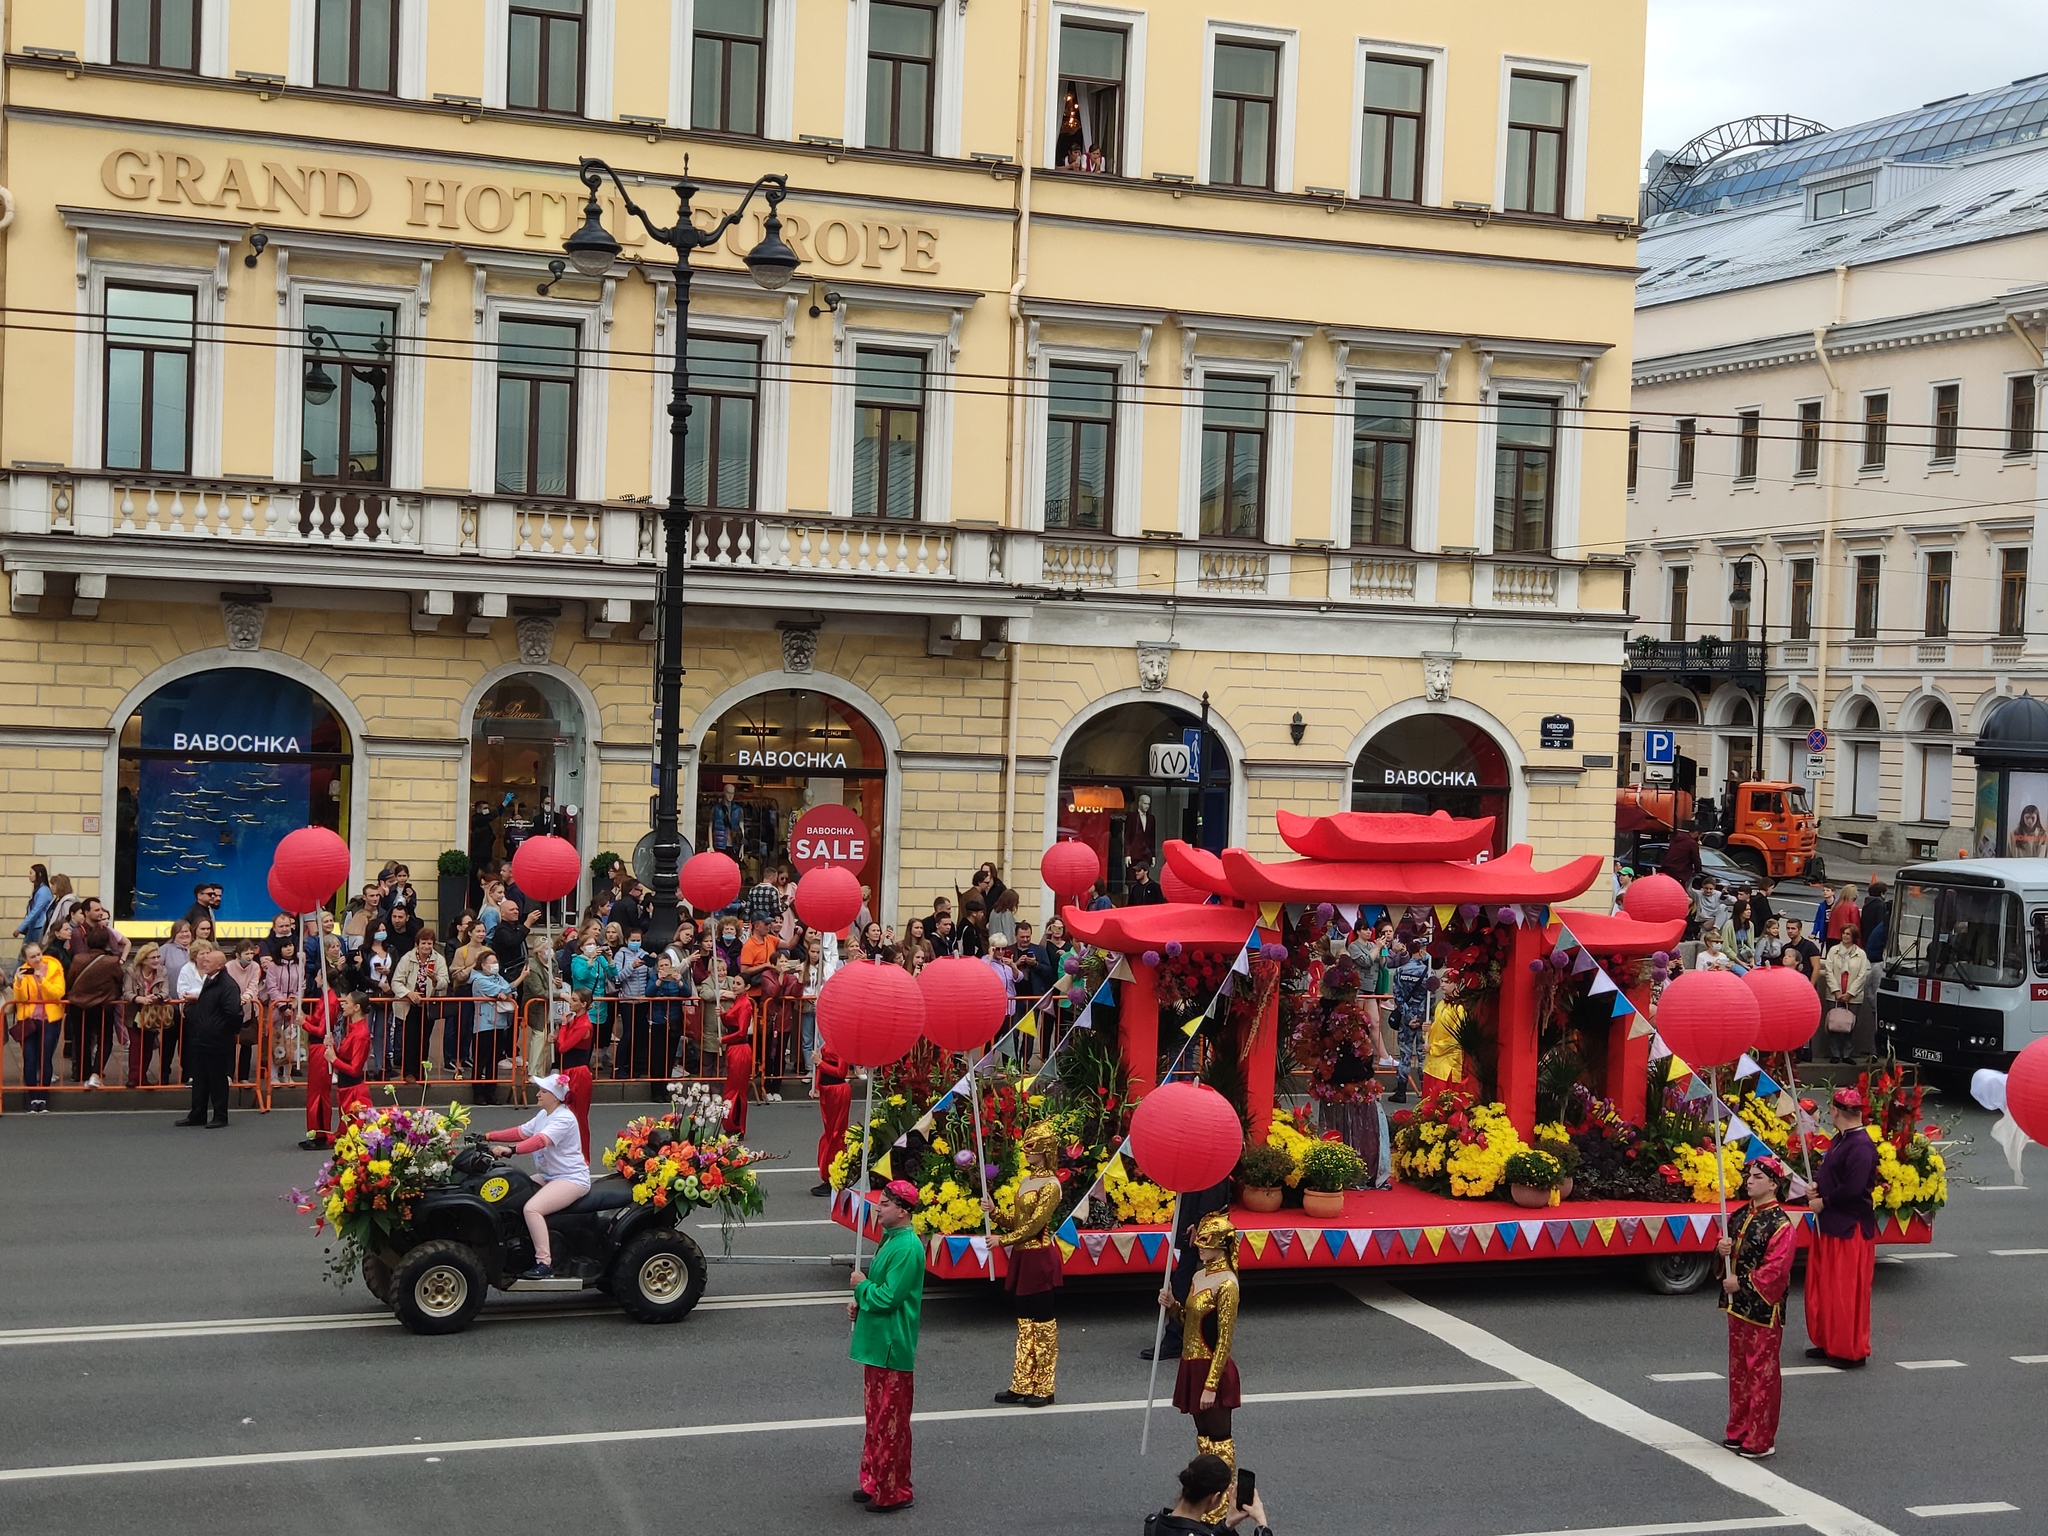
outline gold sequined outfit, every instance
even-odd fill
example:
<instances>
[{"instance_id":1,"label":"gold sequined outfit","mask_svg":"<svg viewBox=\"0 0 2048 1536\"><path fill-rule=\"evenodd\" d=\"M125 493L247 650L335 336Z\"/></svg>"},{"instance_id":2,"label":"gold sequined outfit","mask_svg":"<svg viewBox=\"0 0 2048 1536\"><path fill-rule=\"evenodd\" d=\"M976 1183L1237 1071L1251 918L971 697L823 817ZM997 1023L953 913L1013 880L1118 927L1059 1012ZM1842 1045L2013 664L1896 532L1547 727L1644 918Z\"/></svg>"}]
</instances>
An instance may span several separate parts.
<instances>
[{"instance_id":1,"label":"gold sequined outfit","mask_svg":"<svg viewBox=\"0 0 2048 1536\"><path fill-rule=\"evenodd\" d=\"M1218 1455L1235 1473L1235 1448L1229 1415L1241 1402L1241 1391L1233 1351L1241 1291L1234 1264L1236 1235L1224 1212L1216 1212L1204 1217L1193 1232L1196 1247L1216 1250L1219 1256L1206 1262L1185 1303L1175 1305L1183 1326L1182 1359L1174 1390L1174 1405L1196 1421L1198 1454ZM1221 1520L1231 1511L1228 1491L1204 1515L1212 1522ZM1200 1406L1205 1391L1217 1394L1210 1408Z\"/></svg>"},{"instance_id":2,"label":"gold sequined outfit","mask_svg":"<svg viewBox=\"0 0 2048 1536\"><path fill-rule=\"evenodd\" d=\"M995 1398L999 1403L1044 1406L1054 1399L1058 1352L1058 1323L1053 1313L1055 1298L1063 1279L1062 1260L1051 1228L1061 1203L1062 1189L1052 1170L1058 1151L1057 1133L1043 1123L1026 1132L1019 1144L1032 1168L1018 1184L1011 1215L994 1231L995 1240L1007 1249L1005 1288L1017 1305L1018 1317L1011 1386Z\"/></svg>"}]
</instances>

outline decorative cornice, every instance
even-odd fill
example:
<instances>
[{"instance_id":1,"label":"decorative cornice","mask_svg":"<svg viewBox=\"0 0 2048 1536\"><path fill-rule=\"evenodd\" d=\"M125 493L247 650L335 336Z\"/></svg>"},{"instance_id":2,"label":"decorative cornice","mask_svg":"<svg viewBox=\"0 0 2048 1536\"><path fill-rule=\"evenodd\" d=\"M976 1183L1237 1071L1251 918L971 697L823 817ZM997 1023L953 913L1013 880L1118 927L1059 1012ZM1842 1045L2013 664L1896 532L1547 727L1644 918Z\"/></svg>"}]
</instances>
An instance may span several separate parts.
<instances>
[{"instance_id":1,"label":"decorative cornice","mask_svg":"<svg viewBox=\"0 0 2048 1536\"><path fill-rule=\"evenodd\" d=\"M102 751L113 741L114 732L109 728L0 724L0 747L68 749L87 751Z\"/></svg>"}]
</instances>

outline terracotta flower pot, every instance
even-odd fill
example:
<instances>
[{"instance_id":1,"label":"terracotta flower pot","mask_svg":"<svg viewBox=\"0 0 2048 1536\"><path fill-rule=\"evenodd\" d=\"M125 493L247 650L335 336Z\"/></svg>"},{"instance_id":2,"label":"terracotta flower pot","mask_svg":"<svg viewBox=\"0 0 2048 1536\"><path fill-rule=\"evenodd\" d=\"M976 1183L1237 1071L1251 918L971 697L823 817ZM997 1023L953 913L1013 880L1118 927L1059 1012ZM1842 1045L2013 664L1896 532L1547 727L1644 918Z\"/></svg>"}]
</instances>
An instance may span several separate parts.
<instances>
[{"instance_id":1,"label":"terracotta flower pot","mask_svg":"<svg viewBox=\"0 0 2048 1536\"><path fill-rule=\"evenodd\" d=\"M1324 1219L1336 1219L1342 1216L1344 1196L1342 1192L1329 1192L1304 1189L1302 1193L1304 1211L1307 1216Z\"/></svg>"},{"instance_id":2,"label":"terracotta flower pot","mask_svg":"<svg viewBox=\"0 0 2048 1536\"><path fill-rule=\"evenodd\" d=\"M1567 1200L1571 1198L1574 1187L1574 1181L1571 1176L1567 1176L1562 1179L1557 1191L1560 1200Z\"/></svg>"},{"instance_id":3,"label":"terracotta flower pot","mask_svg":"<svg viewBox=\"0 0 2048 1536\"><path fill-rule=\"evenodd\" d=\"M1545 1208L1551 1204L1551 1191L1542 1188L1520 1184L1511 1184L1510 1189L1511 1198L1516 1205L1526 1208Z\"/></svg>"},{"instance_id":4,"label":"terracotta flower pot","mask_svg":"<svg viewBox=\"0 0 2048 1536\"><path fill-rule=\"evenodd\" d=\"M1263 1213L1275 1212L1281 1209L1285 1192L1281 1186L1264 1187L1256 1186L1243 1186L1240 1191L1241 1202L1246 1209Z\"/></svg>"}]
</instances>

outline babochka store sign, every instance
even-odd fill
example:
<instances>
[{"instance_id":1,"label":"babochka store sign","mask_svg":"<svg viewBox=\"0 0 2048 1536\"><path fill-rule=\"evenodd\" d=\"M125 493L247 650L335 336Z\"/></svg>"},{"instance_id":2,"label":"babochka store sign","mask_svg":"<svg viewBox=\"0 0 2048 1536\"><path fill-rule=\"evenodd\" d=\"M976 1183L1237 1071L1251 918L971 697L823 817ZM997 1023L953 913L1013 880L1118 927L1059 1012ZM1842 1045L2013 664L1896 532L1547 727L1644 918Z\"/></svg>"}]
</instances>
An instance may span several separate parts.
<instances>
[{"instance_id":1,"label":"babochka store sign","mask_svg":"<svg viewBox=\"0 0 2048 1536\"><path fill-rule=\"evenodd\" d=\"M452 234L559 244L580 224L585 194L583 187L437 175L405 175L402 186L379 187L361 171L331 164L120 147L108 153L100 167L104 190L122 203L184 206L204 211L361 225L375 209L387 225L401 208L405 227L438 236ZM859 218L809 218L784 206L784 235L804 263L931 276L940 273L939 230L913 223ZM628 251L646 244L647 236L613 191L600 194L606 225ZM759 241L764 210L757 207L726 233L724 244L738 258ZM729 210L702 200L695 209L698 224L708 229Z\"/></svg>"}]
</instances>

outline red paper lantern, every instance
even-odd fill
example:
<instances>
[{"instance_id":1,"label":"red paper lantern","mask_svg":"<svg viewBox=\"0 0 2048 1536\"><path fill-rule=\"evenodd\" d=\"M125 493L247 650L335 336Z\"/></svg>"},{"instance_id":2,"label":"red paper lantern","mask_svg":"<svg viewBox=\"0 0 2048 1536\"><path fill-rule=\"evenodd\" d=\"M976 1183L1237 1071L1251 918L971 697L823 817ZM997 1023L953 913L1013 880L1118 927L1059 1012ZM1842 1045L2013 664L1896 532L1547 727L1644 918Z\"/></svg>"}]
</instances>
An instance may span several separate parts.
<instances>
[{"instance_id":1,"label":"red paper lantern","mask_svg":"<svg viewBox=\"0 0 2048 1536\"><path fill-rule=\"evenodd\" d=\"M298 916L314 909L319 904L318 900L296 886L286 871L273 864L267 879L268 892L277 909Z\"/></svg>"},{"instance_id":2,"label":"red paper lantern","mask_svg":"<svg viewBox=\"0 0 2048 1536\"><path fill-rule=\"evenodd\" d=\"M1710 1067L1733 1062L1756 1045L1760 1030L1760 1011L1755 993L1730 971L1699 971L1681 974L1667 985L1656 1008L1655 1028L1677 1055L1691 1067Z\"/></svg>"},{"instance_id":3,"label":"red paper lantern","mask_svg":"<svg viewBox=\"0 0 2048 1536\"><path fill-rule=\"evenodd\" d=\"M2008 1113L2028 1139L2038 1144L2048 1145L2048 1037L2033 1042L2019 1052L2008 1074L2006 1088L2006 1105Z\"/></svg>"},{"instance_id":4,"label":"red paper lantern","mask_svg":"<svg viewBox=\"0 0 2048 1536\"><path fill-rule=\"evenodd\" d=\"M1690 900L1684 887L1674 878L1660 873L1640 877L1634 880L1622 894L1621 903L1624 913L1638 922L1662 924L1687 917L1690 907Z\"/></svg>"},{"instance_id":5,"label":"red paper lantern","mask_svg":"<svg viewBox=\"0 0 2048 1536\"><path fill-rule=\"evenodd\" d=\"M566 896L576 888L582 871L580 856L574 845L558 837L544 835L526 838L515 852L512 862L512 878L522 893L540 902L550 902Z\"/></svg>"},{"instance_id":6,"label":"red paper lantern","mask_svg":"<svg viewBox=\"0 0 2048 1536\"><path fill-rule=\"evenodd\" d=\"M679 873L678 890L683 899L700 914L707 914L724 909L738 896L742 883L741 871L736 862L723 852L707 850L695 854L683 864Z\"/></svg>"},{"instance_id":7,"label":"red paper lantern","mask_svg":"<svg viewBox=\"0 0 2048 1536\"><path fill-rule=\"evenodd\" d=\"M796 914L807 927L823 932L840 933L852 924L859 915L863 900L859 878L844 866L817 866L801 876L795 888L794 903Z\"/></svg>"},{"instance_id":8,"label":"red paper lantern","mask_svg":"<svg viewBox=\"0 0 2048 1536\"><path fill-rule=\"evenodd\" d=\"M351 862L348 845L335 831L322 827L305 827L287 834L279 843L273 857L273 869L281 874L285 885L307 899L304 911L322 905L347 881Z\"/></svg>"},{"instance_id":9,"label":"red paper lantern","mask_svg":"<svg viewBox=\"0 0 2048 1536\"><path fill-rule=\"evenodd\" d=\"M1177 1193L1199 1191L1215 1185L1231 1174L1243 1150L1245 1132L1236 1112L1221 1093L1201 1083L1172 1082L1148 1092L1133 1115L1130 1132L1133 1154L1140 1170L1148 1180Z\"/></svg>"},{"instance_id":10,"label":"red paper lantern","mask_svg":"<svg viewBox=\"0 0 2048 1536\"><path fill-rule=\"evenodd\" d=\"M824 1045L843 1061L856 1066L882 1067L901 1059L915 1043L926 1023L924 999L916 981L898 965L858 961L841 966L820 990L816 1004L817 1025Z\"/></svg>"},{"instance_id":11,"label":"red paper lantern","mask_svg":"<svg viewBox=\"0 0 2048 1536\"><path fill-rule=\"evenodd\" d=\"M1819 994L1802 970L1772 965L1753 968L1741 979L1756 998L1759 1011L1759 1029L1751 1049L1766 1052L1792 1052L1807 1045L1820 1025L1821 1011Z\"/></svg>"},{"instance_id":12,"label":"red paper lantern","mask_svg":"<svg viewBox=\"0 0 2048 1536\"><path fill-rule=\"evenodd\" d=\"M1091 889L1102 873L1100 861L1092 847L1076 840L1061 840L1046 850L1041 859L1040 876L1056 897L1077 897Z\"/></svg>"},{"instance_id":13,"label":"red paper lantern","mask_svg":"<svg viewBox=\"0 0 2048 1536\"><path fill-rule=\"evenodd\" d=\"M987 1044L1007 1019L1010 998L1002 981L992 967L975 958L941 957L925 963L915 979L925 1002L925 1036L944 1050L958 1052L974 1051Z\"/></svg>"},{"instance_id":14,"label":"red paper lantern","mask_svg":"<svg viewBox=\"0 0 2048 1536\"><path fill-rule=\"evenodd\" d=\"M1210 894L1194 886L1177 874L1170 864L1161 869L1159 883L1166 900L1171 903L1194 904L1205 904Z\"/></svg>"}]
</instances>

